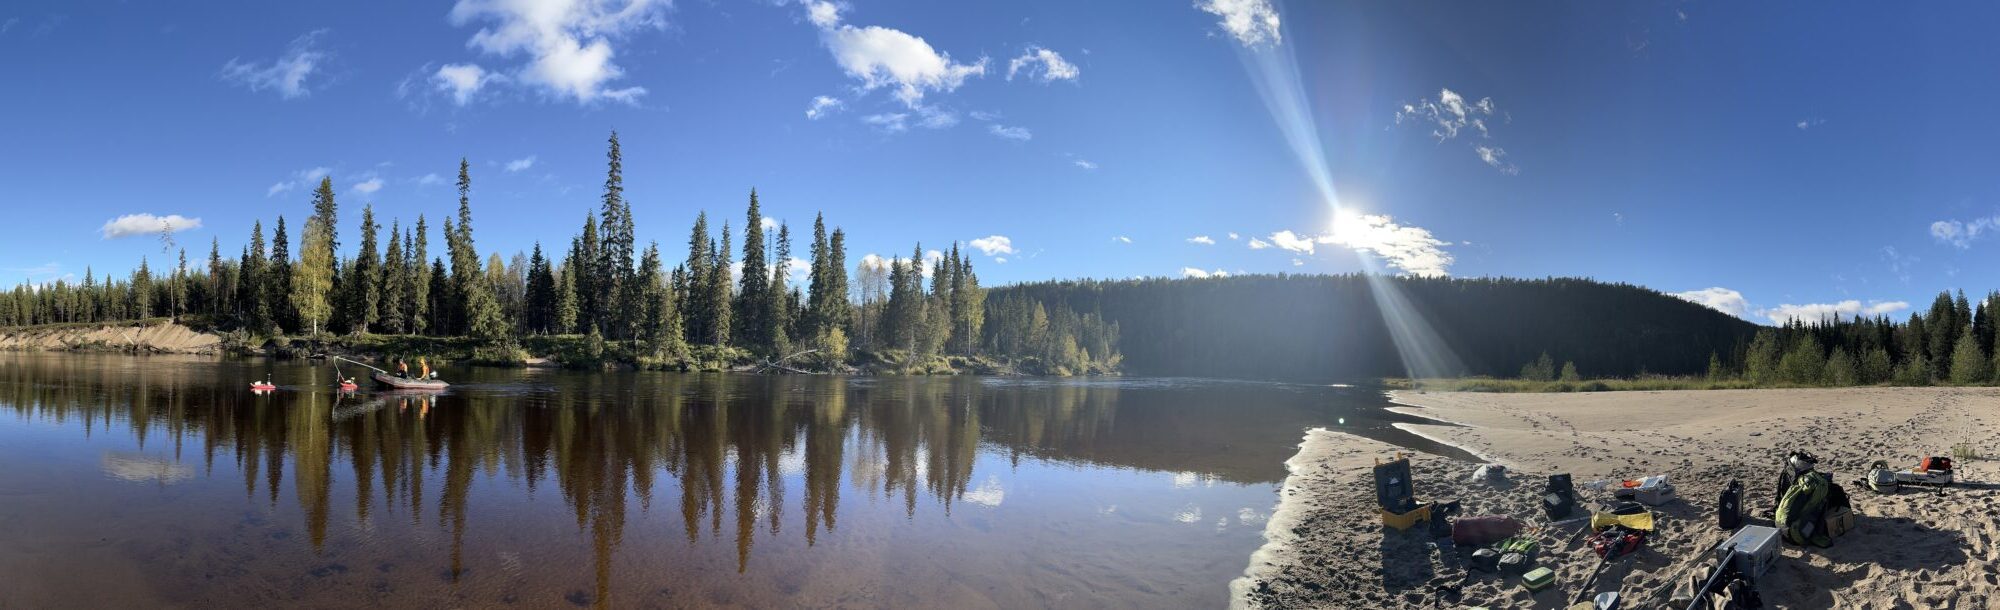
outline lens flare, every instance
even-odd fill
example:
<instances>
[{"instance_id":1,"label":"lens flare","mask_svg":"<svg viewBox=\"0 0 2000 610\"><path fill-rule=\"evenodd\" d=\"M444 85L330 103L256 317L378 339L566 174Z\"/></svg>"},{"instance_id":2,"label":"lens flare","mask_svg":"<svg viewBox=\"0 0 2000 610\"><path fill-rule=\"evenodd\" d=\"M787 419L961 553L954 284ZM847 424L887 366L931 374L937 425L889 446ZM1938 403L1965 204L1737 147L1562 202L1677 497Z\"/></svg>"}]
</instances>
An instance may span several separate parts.
<instances>
[{"instance_id":1,"label":"lens flare","mask_svg":"<svg viewBox=\"0 0 2000 610\"><path fill-rule=\"evenodd\" d=\"M1284 20L1282 35L1276 40L1289 42L1238 46L1238 52L1254 87L1294 155L1329 210L1331 220L1330 233L1338 240L1344 228L1359 226L1359 214L1342 205L1300 72L1293 44L1300 39L1291 34L1288 20ZM1456 376L1464 371L1462 363L1407 296L1400 281L1385 271L1370 253L1356 252L1370 288L1371 295L1398 353L1405 374L1414 379ZM1290 14L1288 7L1279 6L1280 17Z\"/></svg>"}]
</instances>

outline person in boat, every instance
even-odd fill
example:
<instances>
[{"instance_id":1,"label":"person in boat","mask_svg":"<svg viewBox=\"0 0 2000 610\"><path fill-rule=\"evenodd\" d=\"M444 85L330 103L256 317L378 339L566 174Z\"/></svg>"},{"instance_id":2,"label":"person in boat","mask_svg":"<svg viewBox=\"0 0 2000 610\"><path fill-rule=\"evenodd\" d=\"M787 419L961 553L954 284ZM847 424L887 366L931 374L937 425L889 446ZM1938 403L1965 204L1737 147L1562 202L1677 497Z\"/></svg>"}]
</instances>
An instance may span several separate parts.
<instances>
[{"instance_id":1,"label":"person in boat","mask_svg":"<svg viewBox=\"0 0 2000 610\"><path fill-rule=\"evenodd\" d=\"M419 360L420 369L424 379L430 378L431 374L430 368L427 362L427 358L420 357Z\"/></svg>"},{"instance_id":2,"label":"person in boat","mask_svg":"<svg viewBox=\"0 0 2000 610\"><path fill-rule=\"evenodd\" d=\"M397 361L397 373L398 377L405 378L409 378L409 367L407 361L400 358Z\"/></svg>"}]
</instances>

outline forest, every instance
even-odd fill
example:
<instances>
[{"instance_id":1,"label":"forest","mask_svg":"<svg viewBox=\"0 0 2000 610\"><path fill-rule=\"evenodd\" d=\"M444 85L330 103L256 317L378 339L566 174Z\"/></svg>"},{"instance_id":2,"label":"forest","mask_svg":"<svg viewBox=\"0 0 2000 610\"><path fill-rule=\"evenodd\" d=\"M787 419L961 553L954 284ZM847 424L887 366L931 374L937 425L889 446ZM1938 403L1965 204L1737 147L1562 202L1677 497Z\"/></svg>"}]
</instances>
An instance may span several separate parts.
<instances>
[{"instance_id":1,"label":"forest","mask_svg":"<svg viewBox=\"0 0 2000 610\"><path fill-rule=\"evenodd\" d=\"M1422 320L1450 355L1439 375L1512 377L1544 353L1574 362L1584 376L1704 375L1712 354L1734 355L1748 345L1759 327L1709 308L1642 287L1568 278L1549 279L1378 277L1352 275L1264 275L1172 280L1054 281L993 288L989 293L996 304L1022 298L1056 310L1086 312L1118 329L1117 346L1128 370L1150 374L1320 381L1336 381L1409 376L1378 303L1377 284L1394 289L1409 307L1402 320Z\"/></svg>"},{"instance_id":2,"label":"forest","mask_svg":"<svg viewBox=\"0 0 2000 610\"><path fill-rule=\"evenodd\" d=\"M1962 292L1946 292L1937 295L1927 311L1914 313L1900 323L1883 316L1825 320L1814 324L1798 322L1760 330L1742 350L1711 359L1710 378L1737 378L1758 386L1949 385L2000 385L2000 353L1996 353L1996 338L2000 338L2000 292L1989 293L1975 307Z\"/></svg>"},{"instance_id":3,"label":"forest","mask_svg":"<svg viewBox=\"0 0 2000 610\"><path fill-rule=\"evenodd\" d=\"M420 215L409 226L392 217L385 229L372 206L362 207L353 254L342 256L339 207L330 178L322 178L303 223L290 226L278 215L267 238L260 219L235 257L225 256L219 238L211 241L207 262L190 262L185 248L163 268L143 259L124 279L87 270L81 280L19 285L0 296L0 326L121 321L163 317L245 338L410 336L469 337L494 361L519 360L528 339L571 337L571 362L621 361L661 368L688 368L695 362L791 361L831 369L853 361L877 361L919 371L951 359L998 358L1034 373L1077 374L1118 369L1117 330L1090 314L1028 302L1001 302L991 311L970 257L957 248L929 254L917 243L908 258L862 260L849 273L844 231L816 216L806 251L804 281L794 286L793 230L764 217L752 188L738 234L725 219L715 232L705 211L697 214L688 235L686 259L669 262L657 242L638 246L632 205L625 199L621 144L611 133L600 211L587 217L560 257L536 243L530 253L481 255L475 244L470 164L461 159L457 178L458 214L442 219L443 253L433 256L429 220ZM172 233L160 234L171 251Z\"/></svg>"}]
</instances>

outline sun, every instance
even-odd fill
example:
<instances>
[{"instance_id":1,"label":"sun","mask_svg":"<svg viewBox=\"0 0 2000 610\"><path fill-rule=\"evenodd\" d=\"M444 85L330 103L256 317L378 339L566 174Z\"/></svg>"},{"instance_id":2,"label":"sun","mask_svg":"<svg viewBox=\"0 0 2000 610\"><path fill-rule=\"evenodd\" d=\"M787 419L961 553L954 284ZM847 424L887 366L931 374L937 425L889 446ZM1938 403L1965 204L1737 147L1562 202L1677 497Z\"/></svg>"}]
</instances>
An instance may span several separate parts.
<instances>
[{"instance_id":1,"label":"sun","mask_svg":"<svg viewBox=\"0 0 2000 610\"><path fill-rule=\"evenodd\" d=\"M1361 226L1361 214L1350 207L1336 205L1330 224L1329 230L1332 235L1338 237L1344 235L1355 227Z\"/></svg>"}]
</instances>

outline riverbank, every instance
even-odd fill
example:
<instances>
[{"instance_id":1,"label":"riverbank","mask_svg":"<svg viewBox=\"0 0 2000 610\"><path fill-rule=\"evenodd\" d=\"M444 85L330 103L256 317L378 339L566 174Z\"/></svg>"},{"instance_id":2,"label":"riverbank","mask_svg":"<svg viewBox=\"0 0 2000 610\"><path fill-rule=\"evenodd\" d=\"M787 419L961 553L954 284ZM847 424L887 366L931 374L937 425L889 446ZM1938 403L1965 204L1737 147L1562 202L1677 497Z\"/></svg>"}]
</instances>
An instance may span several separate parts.
<instances>
[{"instance_id":1,"label":"riverbank","mask_svg":"<svg viewBox=\"0 0 2000 610\"><path fill-rule=\"evenodd\" d=\"M0 351L59 351L258 356L286 359L331 356L384 362L422 357L437 365L451 364L511 367L615 368L693 372L765 372L767 362L744 349L724 346L693 346L686 355L659 357L634 342L594 340L584 335L538 335L523 338L511 345L489 345L467 337L435 337L400 335L349 335L314 338L288 337L255 337L243 332L207 332L161 318L123 323L61 324L0 328ZM941 355L914 357L905 352L858 350L846 361L808 357L786 362L791 373L799 371L870 375L1100 376L1120 374L1118 369L1094 365L1084 370L1072 370L1034 358L1000 358L985 356Z\"/></svg>"},{"instance_id":2,"label":"riverbank","mask_svg":"<svg viewBox=\"0 0 2000 610\"><path fill-rule=\"evenodd\" d=\"M1788 449L1812 451L1850 492L1858 527L1828 549L1782 548L1782 558L1759 587L1766 601L1779 608L1992 607L2000 593L2000 461L1960 459L1957 486L1941 491L1878 495L1852 484L1876 458L1907 467L1924 454L1991 453L2000 443L2000 388L1867 388L1558 394L1392 393L1398 411L1460 424L1402 426L1509 466L1515 486L1492 487L1469 480L1473 465L1420 454L1414 464L1419 497L1464 501L1467 514L1511 514L1530 523L1545 523L1534 493L1550 473L1571 473L1576 481L1667 474L1682 498L1660 508L1661 528L1645 550L1607 570L1597 590L1621 590L1628 607L1656 607L1681 571L1726 536L1714 525L1714 500L1730 479L1744 481L1750 522L1767 525L1776 466ZM1544 540L1543 562L1559 572L1555 591L1529 597L1515 580L1467 572L1452 559L1439 560L1420 534L1385 533L1376 515L1368 468L1374 456L1389 457L1395 448L1333 432L1314 431L1301 446L1265 546L1236 587L1240 606L1430 608L1433 604L1560 608L1576 595L1597 558L1572 540L1577 525L1556 527Z\"/></svg>"}]
</instances>

